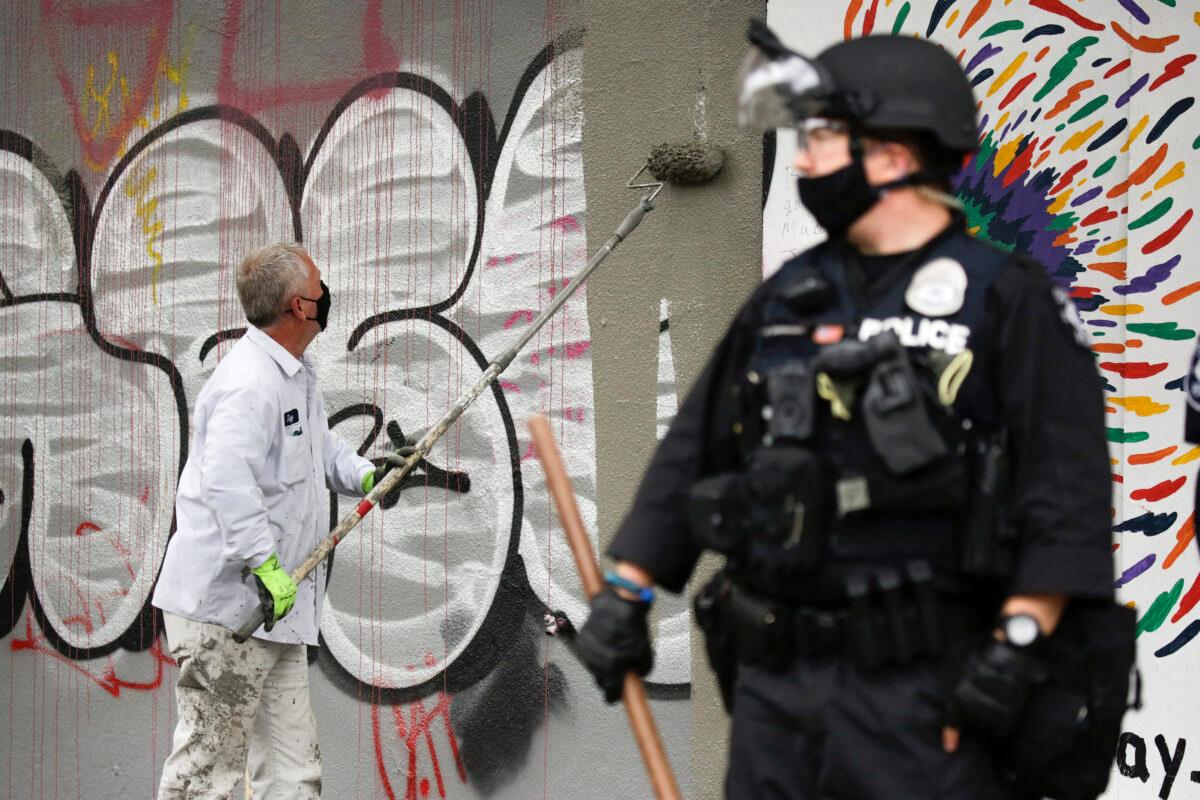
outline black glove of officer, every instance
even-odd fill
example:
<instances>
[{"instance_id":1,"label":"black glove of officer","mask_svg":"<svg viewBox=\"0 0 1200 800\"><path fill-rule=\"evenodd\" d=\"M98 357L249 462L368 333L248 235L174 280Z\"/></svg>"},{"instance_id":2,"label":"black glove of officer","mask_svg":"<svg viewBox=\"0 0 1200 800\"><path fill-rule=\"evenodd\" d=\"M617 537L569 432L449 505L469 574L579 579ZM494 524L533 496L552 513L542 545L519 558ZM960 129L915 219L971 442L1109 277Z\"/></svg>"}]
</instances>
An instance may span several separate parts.
<instances>
[{"instance_id":1,"label":"black glove of officer","mask_svg":"<svg viewBox=\"0 0 1200 800\"><path fill-rule=\"evenodd\" d=\"M1031 689L1046 678L1045 662L1027 648L1020 648L1007 641L991 639L969 657L952 695L950 714L952 723L1004 738L1014 731L1024 711Z\"/></svg>"},{"instance_id":2,"label":"black glove of officer","mask_svg":"<svg viewBox=\"0 0 1200 800\"><path fill-rule=\"evenodd\" d=\"M589 618L578 634L576 642L585 665L592 672L608 703L614 703L622 697L624 679L627 672L634 669L639 675L646 675L652 668L653 656L648 636L647 617L650 604L646 602L624 599L609 585L591 600Z\"/></svg>"}]
</instances>

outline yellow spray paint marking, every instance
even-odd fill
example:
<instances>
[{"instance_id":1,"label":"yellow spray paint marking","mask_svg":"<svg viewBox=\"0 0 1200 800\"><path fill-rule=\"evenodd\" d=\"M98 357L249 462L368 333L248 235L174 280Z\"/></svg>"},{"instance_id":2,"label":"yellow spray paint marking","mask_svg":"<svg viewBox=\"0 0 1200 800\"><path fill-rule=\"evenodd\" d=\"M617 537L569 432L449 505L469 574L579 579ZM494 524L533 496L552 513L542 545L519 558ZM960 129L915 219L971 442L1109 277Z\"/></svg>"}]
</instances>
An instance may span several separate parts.
<instances>
[{"instance_id":1,"label":"yellow spray paint marking","mask_svg":"<svg viewBox=\"0 0 1200 800\"><path fill-rule=\"evenodd\" d=\"M1148 115L1144 115L1130 132L1125 143L1121 149L1122 153L1128 152L1131 145L1148 123L1149 118Z\"/></svg>"},{"instance_id":2,"label":"yellow spray paint marking","mask_svg":"<svg viewBox=\"0 0 1200 800\"><path fill-rule=\"evenodd\" d=\"M960 11L959 9L955 9L945 24L945 28L948 30L951 28L959 15Z\"/></svg>"},{"instance_id":3,"label":"yellow spray paint marking","mask_svg":"<svg viewBox=\"0 0 1200 800\"><path fill-rule=\"evenodd\" d=\"M1101 246L1096 249L1096 253L1099 255L1106 256L1123 250L1127 245L1127 239L1121 239Z\"/></svg>"},{"instance_id":4,"label":"yellow spray paint marking","mask_svg":"<svg viewBox=\"0 0 1200 800\"><path fill-rule=\"evenodd\" d=\"M1135 304L1109 304L1099 308L1100 312L1114 316L1129 316L1141 313L1145 310L1143 306Z\"/></svg>"},{"instance_id":5,"label":"yellow spray paint marking","mask_svg":"<svg viewBox=\"0 0 1200 800\"><path fill-rule=\"evenodd\" d=\"M1015 139L1002 145L997 151L994 157L994 176L998 176L1011 162L1015 156L1017 150L1024 138L1019 136Z\"/></svg>"},{"instance_id":6,"label":"yellow spray paint marking","mask_svg":"<svg viewBox=\"0 0 1200 800\"><path fill-rule=\"evenodd\" d=\"M1019 68L1029 53L1026 51L1021 51L990 85L986 95L990 97L1007 83Z\"/></svg>"},{"instance_id":7,"label":"yellow spray paint marking","mask_svg":"<svg viewBox=\"0 0 1200 800\"><path fill-rule=\"evenodd\" d=\"M1200 445L1192 448L1189 451L1173 459L1171 463L1174 466L1185 464L1195 460L1200 459Z\"/></svg>"},{"instance_id":8,"label":"yellow spray paint marking","mask_svg":"<svg viewBox=\"0 0 1200 800\"><path fill-rule=\"evenodd\" d=\"M125 182L124 189L126 196L136 201L136 215L142 222L142 231L146 239L146 251L153 263L151 281L152 299L153 305L158 303L157 284L163 261L162 253L155 249L155 243L163 231L164 223L157 213L158 199L150 195L153 182L157 176L157 167L152 167L139 179L135 180L133 175Z\"/></svg>"},{"instance_id":9,"label":"yellow spray paint marking","mask_svg":"<svg viewBox=\"0 0 1200 800\"><path fill-rule=\"evenodd\" d=\"M89 63L85 73L85 90L81 102L83 116L85 120L91 116L92 104L95 103L95 120L90 126L86 135L88 142L110 135L116 126L113 110L114 101L113 92L119 85L121 109L129 100L129 92L127 80L120 72L120 60L116 51L109 51L106 58L110 71L107 83L102 90L97 91L95 80L95 66ZM107 165L95 163L85 155L85 163L94 171L103 171ZM123 142L116 155L121 158L125 153L125 147Z\"/></svg>"},{"instance_id":10,"label":"yellow spray paint marking","mask_svg":"<svg viewBox=\"0 0 1200 800\"><path fill-rule=\"evenodd\" d=\"M1148 396L1136 396L1123 398L1113 397L1107 398L1108 402L1121 407L1141 417L1153 416L1170 410L1170 405L1158 403Z\"/></svg>"},{"instance_id":11,"label":"yellow spray paint marking","mask_svg":"<svg viewBox=\"0 0 1200 800\"><path fill-rule=\"evenodd\" d=\"M1067 140L1059 151L1060 154L1076 150L1088 141L1104 124L1104 120L1097 120L1095 123L1087 128L1076 133Z\"/></svg>"},{"instance_id":12,"label":"yellow spray paint marking","mask_svg":"<svg viewBox=\"0 0 1200 800\"><path fill-rule=\"evenodd\" d=\"M1185 172L1185 162L1179 161L1154 184L1154 189L1157 190L1183 177Z\"/></svg>"},{"instance_id":13,"label":"yellow spray paint marking","mask_svg":"<svg viewBox=\"0 0 1200 800\"><path fill-rule=\"evenodd\" d=\"M116 128L118 120L124 116L131 99L128 80L121 68L120 55L115 50L107 52L106 60L109 68L109 77L103 89L97 89L95 65L88 64L85 73L85 89L81 103L84 120L93 119L88 129L87 138L90 142L110 136ZM198 26L193 22L184 35L182 50L178 64L172 64L164 54L160 59L152 86L152 96L149 116L142 114L137 119L137 125L145 131L153 124L188 108L187 81L191 48ZM164 80L177 88L175 109L169 115L163 111L161 84ZM108 163L98 163L85 156L85 163L94 173L107 171ZM121 159L127 153L127 142L122 141L114 156Z\"/></svg>"}]
</instances>

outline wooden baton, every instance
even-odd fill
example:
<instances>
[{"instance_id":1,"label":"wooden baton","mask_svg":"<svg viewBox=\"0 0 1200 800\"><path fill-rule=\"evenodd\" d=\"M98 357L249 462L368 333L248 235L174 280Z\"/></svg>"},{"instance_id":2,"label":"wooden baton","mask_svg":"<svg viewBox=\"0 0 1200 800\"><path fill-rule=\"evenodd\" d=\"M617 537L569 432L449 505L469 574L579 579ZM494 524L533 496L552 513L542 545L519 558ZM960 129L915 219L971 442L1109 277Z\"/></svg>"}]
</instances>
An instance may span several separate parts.
<instances>
[{"instance_id":1,"label":"wooden baton","mask_svg":"<svg viewBox=\"0 0 1200 800\"><path fill-rule=\"evenodd\" d=\"M549 490L554 499L565 534L575 559L584 589L589 599L603 590L603 581L566 472L548 420L543 415L535 415L528 420L537 455L545 473ZM623 701L655 794L659 800L680 800L681 796L655 724L641 679L634 671L626 673L623 689Z\"/></svg>"}]
</instances>

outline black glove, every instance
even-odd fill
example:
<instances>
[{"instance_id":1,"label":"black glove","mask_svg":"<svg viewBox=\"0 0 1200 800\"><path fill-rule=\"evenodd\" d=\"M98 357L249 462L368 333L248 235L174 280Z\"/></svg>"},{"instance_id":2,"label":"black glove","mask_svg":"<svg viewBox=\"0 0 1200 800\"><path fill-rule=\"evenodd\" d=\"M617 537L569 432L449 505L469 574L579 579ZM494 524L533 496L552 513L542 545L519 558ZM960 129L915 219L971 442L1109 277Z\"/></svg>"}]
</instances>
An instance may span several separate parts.
<instances>
[{"instance_id":1,"label":"black glove","mask_svg":"<svg viewBox=\"0 0 1200 800\"><path fill-rule=\"evenodd\" d=\"M1046 672L1044 662L1035 655L1004 641L992 639L968 658L961 676L952 694L950 711L951 723L1004 738L1014 731L1024 711L1032 686L1045 680Z\"/></svg>"},{"instance_id":2,"label":"black glove","mask_svg":"<svg viewBox=\"0 0 1200 800\"><path fill-rule=\"evenodd\" d=\"M379 461L379 465L371 472L366 473L363 478L361 486L364 495L370 493L374 487L380 483L391 470L403 466L411 455L416 452L416 448L410 445L406 445L389 454ZM378 501L384 509L389 509L394 506L397 500L405 482L402 480Z\"/></svg>"},{"instance_id":3,"label":"black glove","mask_svg":"<svg viewBox=\"0 0 1200 800\"><path fill-rule=\"evenodd\" d=\"M653 659L647 628L649 603L624 599L611 587L607 587L591 600L589 618L580 631L576 640L584 664L592 672L608 703L613 703L621 698L625 674L632 669L642 676L651 670Z\"/></svg>"}]
</instances>

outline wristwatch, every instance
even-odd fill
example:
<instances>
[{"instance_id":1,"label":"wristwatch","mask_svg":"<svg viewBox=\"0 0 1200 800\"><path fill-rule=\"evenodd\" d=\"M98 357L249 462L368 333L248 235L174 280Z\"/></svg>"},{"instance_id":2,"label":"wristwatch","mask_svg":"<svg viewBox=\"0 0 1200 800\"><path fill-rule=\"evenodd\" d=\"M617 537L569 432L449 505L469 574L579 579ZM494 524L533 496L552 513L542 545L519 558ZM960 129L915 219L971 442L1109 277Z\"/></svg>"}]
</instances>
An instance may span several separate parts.
<instances>
[{"instance_id":1,"label":"wristwatch","mask_svg":"<svg viewBox=\"0 0 1200 800\"><path fill-rule=\"evenodd\" d=\"M1041 642L1044 638L1037 620L1033 615L1026 613L1016 613L1000 617L999 628L1003 631L1006 641L1014 647L1024 650L1032 648Z\"/></svg>"}]
</instances>

